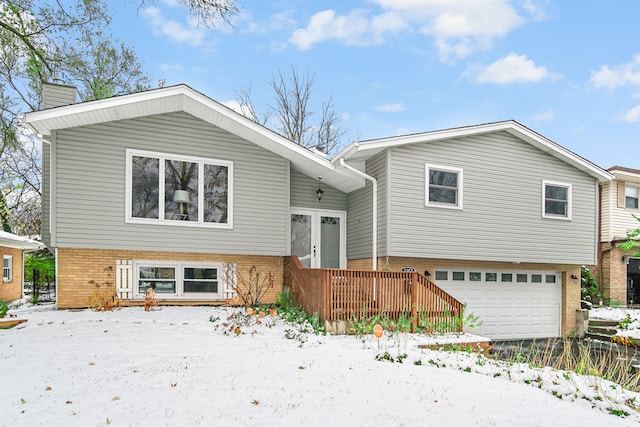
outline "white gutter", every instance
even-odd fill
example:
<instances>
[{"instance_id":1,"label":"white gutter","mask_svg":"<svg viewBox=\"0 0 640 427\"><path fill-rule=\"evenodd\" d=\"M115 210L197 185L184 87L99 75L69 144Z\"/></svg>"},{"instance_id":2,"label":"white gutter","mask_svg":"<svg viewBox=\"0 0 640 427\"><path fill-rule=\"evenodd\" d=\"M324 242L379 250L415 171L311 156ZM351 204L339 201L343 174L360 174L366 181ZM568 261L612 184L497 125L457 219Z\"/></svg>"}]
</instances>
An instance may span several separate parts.
<instances>
[{"instance_id":1,"label":"white gutter","mask_svg":"<svg viewBox=\"0 0 640 427\"><path fill-rule=\"evenodd\" d=\"M51 141L47 140L44 135L40 134L36 134L36 137L42 141L43 145L46 143L49 147L49 175L48 179L49 183L49 197L48 218L45 220L48 222L49 234L49 244L53 243L52 232L52 228L53 226L52 221L53 193L53 184L52 180L53 172L53 147ZM44 151L44 147L41 150ZM42 235L41 238L42 241Z\"/></svg>"},{"instance_id":2,"label":"white gutter","mask_svg":"<svg viewBox=\"0 0 640 427\"><path fill-rule=\"evenodd\" d=\"M370 181L373 186L373 201L372 214L373 218L372 249L372 268L374 271L377 270L377 204L378 206L377 197L377 181L374 177L370 176L365 173L350 166L345 163L344 158L340 157L340 165L349 170L355 173L365 179Z\"/></svg>"}]
</instances>

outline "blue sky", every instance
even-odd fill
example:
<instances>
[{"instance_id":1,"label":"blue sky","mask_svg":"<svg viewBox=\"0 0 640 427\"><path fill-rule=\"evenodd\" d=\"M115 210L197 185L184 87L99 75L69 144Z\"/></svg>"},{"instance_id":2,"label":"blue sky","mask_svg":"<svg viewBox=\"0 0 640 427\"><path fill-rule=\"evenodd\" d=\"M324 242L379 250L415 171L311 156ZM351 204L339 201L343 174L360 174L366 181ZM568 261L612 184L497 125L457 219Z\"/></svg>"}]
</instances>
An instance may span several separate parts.
<instances>
[{"instance_id":1,"label":"blue sky","mask_svg":"<svg viewBox=\"0 0 640 427\"><path fill-rule=\"evenodd\" d=\"M632 0L600 1L566 0L358 0L348 1L286 0L242 0L237 2L241 10L232 27L223 24L212 30L198 25L175 0L157 0L138 10L135 1L120 0L110 3L115 16L112 29L114 36L134 48L154 80L164 79L167 85L184 83L229 106L241 88L251 85L255 105L262 110L273 99L269 83L279 68L285 72L292 67L315 76L314 109L318 110L322 101L332 96L346 133L345 142L514 119L602 167L623 166L640 169L640 33L638 29L640 2Z\"/></svg>"}]
</instances>

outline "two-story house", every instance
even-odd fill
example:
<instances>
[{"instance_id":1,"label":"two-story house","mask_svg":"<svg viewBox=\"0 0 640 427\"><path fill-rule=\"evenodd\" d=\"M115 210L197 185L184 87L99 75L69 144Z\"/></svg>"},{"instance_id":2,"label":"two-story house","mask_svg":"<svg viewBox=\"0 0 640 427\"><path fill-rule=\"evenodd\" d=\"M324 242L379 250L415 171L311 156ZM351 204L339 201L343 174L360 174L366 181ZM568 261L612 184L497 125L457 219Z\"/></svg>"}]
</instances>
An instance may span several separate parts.
<instances>
[{"instance_id":1,"label":"two-story house","mask_svg":"<svg viewBox=\"0 0 640 427\"><path fill-rule=\"evenodd\" d=\"M148 287L154 287L162 302L176 304L221 304L234 296L234 278L253 267L272 274L275 286L263 299L272 302L283 287L285 257L295 255L309 268L392 269L414 268L467 305L483 322L476 332L494 338L528 338L566 335L573 329L580 298L580 265L597 263L598 185L612 179L609 173L513 120L353 143L331 161L297 145L183 84L76 105L73 87L46 85L45 110L26 114L25 120L43 140L43 240L57 256L58 307L86 307L92 295L104 288L116 294L122 305L140 303Z\"/></svg>"},{"instance_id":2,"label":"two-story house","mask_svg":"<svg viewBox=\"0 0 640 427\"><path fill-rule=\"evenodd\" d=\"M639 202L640 192L640 170L615 166L607 170L614 176L613 181L601 184L600 221L600 249L598 265L595 270L596 276L602 288L603 298L606 303L616 302L626 305L640 304L640 258L634 257L635 251L625 251L618 245L627 239L627 231L639 228L640 224L636 217L640 216Z\"/></svg>"}]
</instances>

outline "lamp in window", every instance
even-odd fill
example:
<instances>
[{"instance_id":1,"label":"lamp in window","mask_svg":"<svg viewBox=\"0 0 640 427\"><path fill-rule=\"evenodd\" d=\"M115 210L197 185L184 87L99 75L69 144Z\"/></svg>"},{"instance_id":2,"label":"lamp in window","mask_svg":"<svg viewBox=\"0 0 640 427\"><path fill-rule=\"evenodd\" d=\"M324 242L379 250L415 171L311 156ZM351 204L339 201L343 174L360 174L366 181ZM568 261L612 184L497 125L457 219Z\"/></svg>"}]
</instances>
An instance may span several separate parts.
<instances>
[{"instance_id":1,"label":"lamp in window","mask_svg":"<svg viewBox=\"0 0 640 427\"><path fill-rule=\"evenodd\" d=\"M321 202L324 192L321 188L321 183L322 177L320 176L318 177L319 185L318 183L318 188L315 193L316 193L319 202L320 200Z\"/></svg>"},{"instance_id":2,"label":"lamp in window","mask_svg":"<svg viewBox=\"0 0 640 427\"><path fill-rule=\"evenodd\" d=\"M186 206L189 202L189 192L186 190L175 190L174 195L174 202L178 204L179 214L177 219L183 219L183 220L187 218L187 206Z\"/></svg>"}]
</instances>

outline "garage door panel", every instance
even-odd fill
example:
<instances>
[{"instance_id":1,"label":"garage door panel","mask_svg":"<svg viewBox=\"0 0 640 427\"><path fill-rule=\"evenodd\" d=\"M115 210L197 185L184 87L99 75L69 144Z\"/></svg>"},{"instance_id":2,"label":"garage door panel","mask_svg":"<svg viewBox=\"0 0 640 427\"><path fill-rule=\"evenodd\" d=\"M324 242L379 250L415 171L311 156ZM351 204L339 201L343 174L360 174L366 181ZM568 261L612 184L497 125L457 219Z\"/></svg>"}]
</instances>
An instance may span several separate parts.
<instances>
[{"instance_id":1,"label":"garage door panel","mask_svg":"<svg viewBox=\"0 0 640 427\"><path fill-rule=\"evenodd\" d=\"M456 298L467 305L467 314L472 313L479 317L480 327L467 331L494 339L509 339L554 337L560 335L561 315L561 286L558 273L540 272L519 272L511 272L514 282L460 281L444 281L436 280L436 284ZM555 274L557 283L532 283L530 278L533 274L545 276ZM515 282L517 274L526 274L528 282ZM499 281L501 276L500 271L497 276ZM464 277L469 278L468 271ZM453 277L450 272L449 278Z\"/></svg>"}]
</instances>

